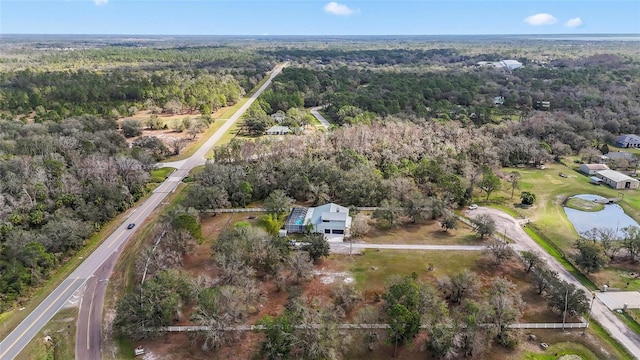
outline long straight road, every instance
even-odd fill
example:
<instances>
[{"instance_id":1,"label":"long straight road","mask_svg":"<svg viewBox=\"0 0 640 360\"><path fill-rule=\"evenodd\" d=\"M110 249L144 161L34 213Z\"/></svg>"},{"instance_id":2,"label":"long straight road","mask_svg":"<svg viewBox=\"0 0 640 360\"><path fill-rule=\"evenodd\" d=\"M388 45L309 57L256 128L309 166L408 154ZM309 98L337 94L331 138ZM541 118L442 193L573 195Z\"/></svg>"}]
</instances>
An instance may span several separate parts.
<instances>
[{"instance_id":1,"label":"long straight road","mask_svg":"<svg viewBox=\"0 0 640 360\"><path fill-rule=\"evenodd\" d=\"M163 183L155 189L152 195L129 215L128 219L109 236L92 254L39 305L0 343L0 359L14 359L60 309L72 295L107 262L107 271L101 273L107 277L96 280L105 282L109 276L117 258L134 231L126 228L129 223L142 223L178 185L191 169L206 162L204 157L209 150L233 125L242 115L262 92L270 85L273 78L278 75L287 64L278 65L272 72L268 79L228 121L215 133ZM87 317L79 316L78 322L85 322L88 333L82 334L78 331L77 336L84 338L85 349L91 349L94 345L99 353L101 335L96 335L101 333L101 317L104 294L100 286L89 286L85 292L82 299L82 303L91 307L89 311L80 311ZM100 359L100 355L81 359ZM113 261L107 261L113 257Z\"/></svg>"}]
</instances>

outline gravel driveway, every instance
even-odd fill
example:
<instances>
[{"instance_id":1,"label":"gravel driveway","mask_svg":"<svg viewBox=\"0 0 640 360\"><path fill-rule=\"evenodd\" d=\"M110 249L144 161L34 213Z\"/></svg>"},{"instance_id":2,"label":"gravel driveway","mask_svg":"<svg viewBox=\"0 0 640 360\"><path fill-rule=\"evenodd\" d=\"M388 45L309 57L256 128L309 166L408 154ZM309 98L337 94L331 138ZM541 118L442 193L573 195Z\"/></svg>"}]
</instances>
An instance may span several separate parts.
<instances>
[{"instance_id":1,"label":"gravel driveway","mask_svg":"<svg viewBox=\"0 0 640 360\"><path fill-rule=\"evenodd\" d=\"M549 268L557 272L561 279L573 284L588 293L588 299L592 296L589 290L584 287L578 280L531 238L527 235L521 226L526 226L526 220L518 220L503 212L495 209L483 207L473 210L468 210L467 215L472 218L482 214L487 214L492 217L496 224L496 232L502 234L506 232L506 236L515 242L517 250L521 251L526 250L533 250L540 254L547 264ZM636 359L640 359L640 337L620 321L600 300L596 299L593 304L592 312L591 316L599 322L613 337L627 348L631 354L635 355Z\"/></svg>"}]
</instances>

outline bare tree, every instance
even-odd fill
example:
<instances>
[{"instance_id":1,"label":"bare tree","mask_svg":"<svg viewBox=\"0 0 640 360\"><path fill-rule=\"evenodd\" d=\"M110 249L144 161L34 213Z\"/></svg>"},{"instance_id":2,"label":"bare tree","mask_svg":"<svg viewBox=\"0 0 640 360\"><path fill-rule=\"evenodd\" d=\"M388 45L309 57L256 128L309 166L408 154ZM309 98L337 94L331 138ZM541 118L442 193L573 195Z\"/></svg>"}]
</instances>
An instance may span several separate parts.
<instances>
[{"instance_id":1,"label":"bare tree","mask_svg":"<svg viewBox=\"0 0 640 360\"><path fill-rule=\"evenodd\" d=\"M479 281L476 275L468 270L464 270L453 275L453 276L438 280L438 288L446 293L445 297L453 303L460 304L464 298L475 293L479 287Z\"/></svg>"},{"instance_id":2,"label":"bare tree","mask_svg":"<svg viewBox=\"0 0 640 360\"><path fill-rule=\"evenodd\" d=\"M306 279L310 277L313 269L313 263L309 255L306 251L295 251L290 257L288 263L291 270L291 274L295 277L297 285L301 279Z\"/></svg>"},{"instance_id":3,"label":"bare tree","mask_svg":"<svg viewBox=\"0 0 640 360\"><path fill-rule=\"evenodd\" d=\"M514 254L512 249L510 245L506 242L494 239L488 243L485 251L490 257L496 265L500 265L507 260L511 258Z\"/></svg>"},{"instance_id":4,"label":"bare tree","mask_svg":"<svg viewBox=\"0 0 640 360\"><path fill-rule=\"evenodd\" d=\"M363 214L358 213L352 218L351 233L352 238L357 238L361 237L365 235L370 231L371 227L368 223L369 217Z\"/></svg>"},{"instance_id":5,"label":"bare tree","mask_svg":"<svg viewBox=\"0 0 640 360\"><path fill-rule=\"evenodd\" d=\"M173 153L173 155L179 155L181 151L187 144L187 140L182 138L171 138L167 141L167 145L172 149Z\"/></svg>"}]
</instances>

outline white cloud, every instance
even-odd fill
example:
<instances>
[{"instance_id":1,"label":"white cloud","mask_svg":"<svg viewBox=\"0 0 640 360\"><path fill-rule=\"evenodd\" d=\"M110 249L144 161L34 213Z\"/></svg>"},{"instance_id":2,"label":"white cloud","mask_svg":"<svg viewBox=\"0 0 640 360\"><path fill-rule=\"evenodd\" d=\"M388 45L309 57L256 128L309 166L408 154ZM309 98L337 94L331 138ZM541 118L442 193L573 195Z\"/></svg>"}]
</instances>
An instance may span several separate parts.
<instances>
[{"instance_id":1,"label":"white cloud","mask_svg":"<svg viewBox=\"0 0 640 360\"><path fill-rule=\"evenodd\" d=\"M578 18L575 18L568 20L565 24L566 27L574 28L576 27L580 27L583 23L580 17L576 17Z\"/></svg>"},{"instance_id":2,"label":"white cloud","mask_svg":"<svg viewBox=\"0 0 640 360\"><path fill-rule=\"evenodd\" d=\"M359 10L357 9L352 9L345 5L333 1L328 3L324 6L324 11L331 14L335 15L344 16L348 16L359 12Z\"/></svg>"},{"instance_id":3,"label":"white cloud","mask_svg":"<svg viewBox=\"0 0 640 360\"><path fill-rule=\"evenodd\" d=\"M523 20L530 25L534 26L551 25L557 23L557 19L553 16L551 14L545 13L540 13L528 17Z\"/></svg>"},{"instance_id":4,"label":"white cloud","mask_svg":"<svg viewBox=\"0 0 640 360\"><path fill-rule=\"evenodd\" d=\"M98 6L102 6L106 5L109 1L110 0L93 0L94 4Z\"/></svg>"}]
</instances>

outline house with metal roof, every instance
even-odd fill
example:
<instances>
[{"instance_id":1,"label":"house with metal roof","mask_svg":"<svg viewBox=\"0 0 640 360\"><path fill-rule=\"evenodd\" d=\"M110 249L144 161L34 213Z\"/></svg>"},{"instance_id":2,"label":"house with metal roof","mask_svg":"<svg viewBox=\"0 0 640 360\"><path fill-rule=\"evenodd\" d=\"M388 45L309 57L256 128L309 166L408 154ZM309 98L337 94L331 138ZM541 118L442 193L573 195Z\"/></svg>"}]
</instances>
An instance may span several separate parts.
<instances>
[{"instance_id":1,"label":"house with metal roof","mask_svg":"<svg viewBox=\"0 0 640 360\"><path fill-rule=\"evenodd\" d=\"M349 215L349 209L334 203L330 203L318 207L302 208L294 208L285 222L285 231L292 233L301 233L307 231L324 234L327 241L343 241L344 237L350 236L350 231L352 219Z\"/></svg>"},{"instance_id":2,"label":"house with metal roof","mask_svg":"<svg viewBox=\"0 0 640 360\"><path fill-rule=\"evenodd\" d=\"M624 135L616 136L614 144L616 147L627 148L640 148L640 136L639 136L632 134L628 134Z\"/></svg>"},{"instance_id":3,"label":"house with metal roof","mask_svg":"<svg viewBox=\"0 0 640 360\"><path fill-rule=\"evenodd\" d=\"M640 181L636 179L626 175L620 172L612 170L603 170L596 172L595 176L601 179L603 183L608 185L615 189L637 189L640 185Z\"/></svg>"},{"instance_id":4,"label":"house with metal roof","mask_svg":"<svg viewBox=\"0 0 640 360\"><path fill-rule=\"evenodd\" d=\"M597 171L608 170L610 170L608 166L604 164L583 164L579 166L579 171L587 175L595 175Z\"/></svg>"},{"instance_id":5,"label":"house with metal roof","mask_svg":"<svg viewBox=\"0 0 640 360\"><path fill-rule=\"evenodd\" d=\"M292 131L289 127L276 125L266 130L266 134L269 135L283 135L291 133Z\"/></svg>"}]
</instances>

